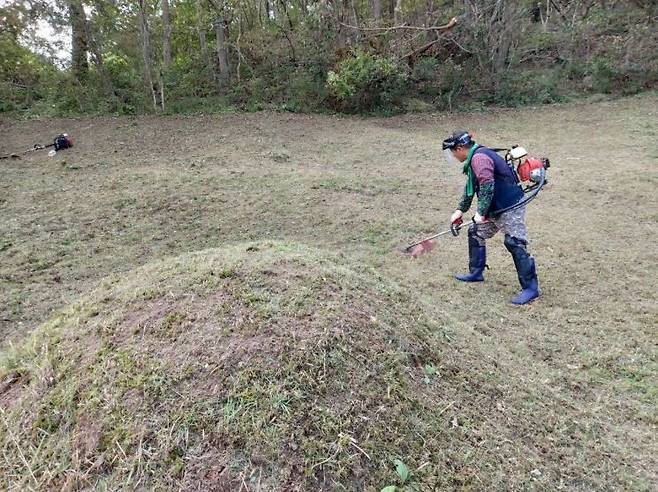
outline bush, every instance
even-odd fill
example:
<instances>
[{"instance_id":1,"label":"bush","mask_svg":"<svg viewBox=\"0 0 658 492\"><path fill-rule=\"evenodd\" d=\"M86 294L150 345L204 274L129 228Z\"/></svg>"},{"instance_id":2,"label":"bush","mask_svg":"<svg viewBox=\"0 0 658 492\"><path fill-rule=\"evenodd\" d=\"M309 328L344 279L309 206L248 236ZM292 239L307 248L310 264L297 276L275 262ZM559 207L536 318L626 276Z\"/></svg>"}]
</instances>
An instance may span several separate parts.
<instances>
[{"instance_id":1,"label":"bush","mask_svg":"<svg viewBox=\"0 0 658 492\"><path fill-rule=\"evenodd\" d=\"M244 88L234 91L235 100L240 101L240 99L244 97L242 93L246 94L246 98L245 109L248 111L258 111L264 109L271 100L272 98L272 89L274 85L270 83L266 77L255 76L248 80L248 82L242 86Z\"/></svg>"},{"instance_id":2,"label":"bush","mask_svg":"<svg viewBox=\"0 0 658 492\"><path fill-rule=\"evenodd\" d=\"M500 76L497 89L492 92L490 96L485 97L485 101L506 106L515 107L530 104L544 104L558 102L564 99L560 90L560 80L561 70L558 68L553 71L548 73L536 70L524 72L518 72L512 71Z\"/></svg>"},{"instance_id":3,"label":"bush","mask_svg":"<svg viewBox=\"0 0 658 492\"><path fill-rule=\"evenodd\" d=\"M310 67L301 67L292 73L286 85L286 96L284 105L284 109L296 112L304 112L321 110L327 96L327 89L325 83L325 71L319 66L313 65Z\"/></svg>"},{"instance_id":4,"label":"bush","mask_svg":"<svg viewBox=\"0 0 658 492\"><path fill-rule=\"evenodd\" d=\"M446 62L440 62L434 57L426 57L419 60L414 66L411 73L411 78L413 82L414 88L420 98L425 99L434 100L441 97L442 90L441 83L441 79L443 75L443 64ZM407 104L407 110L410 111L409 107Z\"/></svg>"},{"instance_id":5,"label":"bush","mask_svg":"<svg viewBox=\"0 0 658 492\"><path fill-rule=\"evenodd\" d=\"M592 79L592 87L595 92L604 93L612 93L617 85L618 75L611 62L603 57L599 57L593 61L590 68L590 72Z\"/></svg>"},{"instance_id":6,"label":"bush","mask_svg":"<svg viewBox=\"0 0 658 492\"><path fill-rule=\"evenodd\" d=\"M59 75L53 65L43 57L32 52L18 43L16 39L5 33L0 32L0 79L0 112L20 110L26 109L42 99L49 88L58 85Z\"/></svg>"},{"instance_id":7,"label":"bush","mask_svg":"<svg viewBox=\"0 0 658 492\"><path fill-rule=\"evenodd\" d=\"M414 67L412 73L413 79L418 82L433 82L440 68L441 64L435 57L427 57L419 60Z\"/></svg>"},{"instance_id":8,"label":"bush","mask_svg":"<svg viewBox=\"0 0 658 492\"><path fill-rule=\"evenodd\" d=\"M363 52L358 51L340 62L336 71L329 71L327 78L327 87L338 103L338 109L348 112L367 112L375 110L389 110L399 108L403 94L407 86L407 74L392 60L388 58L382 58Z\"/></svg>"},{"instance_id":9,"label":"bush","mask_svg":"<svg viewBox=\"0 0 658 492\"><path fill-rule=\"evenodd\" d=\"M209 97L215 95L216 90L214 83L212 68L205 63L201 56L190 56L186 54L185 56L179 56L175 57L167 75L167 83L170 97L175 98L198 98ZM139 80L139 73L132 76L132 80Z\"/></svg>"},{"instance_id":10,"label":"bush","mask_svg":"<svg viewBox=\"0 0 658 492\"><path fill-rule=\"evenodd\" d=\"M468 68L466 71L461 64L456 63L451 59L443 63L439 72L436 97L433 103L440 109L445 109L452 111L454 105L458 100L465 87L465 83L470 76Z\"/></svg>"}]
</instances>

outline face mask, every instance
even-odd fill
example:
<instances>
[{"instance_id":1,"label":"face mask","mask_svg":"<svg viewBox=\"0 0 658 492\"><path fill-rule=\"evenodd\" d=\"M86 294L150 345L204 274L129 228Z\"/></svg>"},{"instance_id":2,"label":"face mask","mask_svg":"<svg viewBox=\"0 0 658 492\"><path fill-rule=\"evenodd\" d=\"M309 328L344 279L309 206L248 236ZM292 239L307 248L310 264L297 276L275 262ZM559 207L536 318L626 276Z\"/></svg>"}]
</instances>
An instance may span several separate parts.
<instances>
[{"instance_id":1,"label":"face mask","mask_svg":"<svg viewBox=\"0 0 658 492\"><path fill-rule=\"evenodd\" d=\"M460 164L460 161L458 160L450 149L445 149L444 152L446 160L447 161L449 165L453 165Z\"/></svg>"}]
</instances>

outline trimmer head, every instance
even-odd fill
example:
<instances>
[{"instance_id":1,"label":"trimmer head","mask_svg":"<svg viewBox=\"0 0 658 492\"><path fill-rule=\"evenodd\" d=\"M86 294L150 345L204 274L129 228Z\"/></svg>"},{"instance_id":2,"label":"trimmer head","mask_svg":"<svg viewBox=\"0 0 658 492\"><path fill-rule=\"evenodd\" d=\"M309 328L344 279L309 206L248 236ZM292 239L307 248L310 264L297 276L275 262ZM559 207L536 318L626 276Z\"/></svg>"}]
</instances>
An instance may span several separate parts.
<instances>
[{"instance_id":1,"label":"trimmer head","mask_svg":"<svg viewBox=\"0 0 658 492\"><path fill-rule=\"evenodd\" d=\"M451 234L456 237L459 233L460 229L466 225L462 222L451 224L450 229L436 234L418 242L412 244L402 250L403 253L412 257L415 258L424 253L429 252L435 248L436 244L436 239L441 236L448 234Z\"/></svg>"},{"instance_id":2,"label":"trimmer head","mask_svg":"<svg viewBox=\"0 0 658 492\"><path fill-rule=\"evenodd\" d=\"M416 258L422 254L431 251L436 245L436 240L432 239L427 239L421 242L407 247L402 250L404 254L411 256L412 258Z\"/></svg>"}]
</instances>

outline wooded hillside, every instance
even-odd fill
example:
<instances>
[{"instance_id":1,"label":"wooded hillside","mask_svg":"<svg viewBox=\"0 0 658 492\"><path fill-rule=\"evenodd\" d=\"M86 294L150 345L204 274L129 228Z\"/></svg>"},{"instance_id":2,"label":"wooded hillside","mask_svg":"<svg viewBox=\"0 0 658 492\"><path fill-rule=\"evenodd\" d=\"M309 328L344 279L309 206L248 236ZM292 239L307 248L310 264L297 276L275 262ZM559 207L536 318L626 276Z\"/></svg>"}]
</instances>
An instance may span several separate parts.
<instances>
[{"instance_id":1,"label":"wooded hillside","mask_svg":"<svg viewBox=\"0 0 658 492\"><path fill-rule=\"evenodd\" d=\"M384 112L452 109L458 104L478 105L489 104L515 105L556 102L585 94L628 94L654 88L658 79L657 5L655 0L462 0L7 0L0 11L0 111L18 111L37 114L117 113L213 111L231 107L248 110L273 109L304 111ZM46 24L71 42L62 44L57 36L43 37Z\"/></svg>"}]
</instances>

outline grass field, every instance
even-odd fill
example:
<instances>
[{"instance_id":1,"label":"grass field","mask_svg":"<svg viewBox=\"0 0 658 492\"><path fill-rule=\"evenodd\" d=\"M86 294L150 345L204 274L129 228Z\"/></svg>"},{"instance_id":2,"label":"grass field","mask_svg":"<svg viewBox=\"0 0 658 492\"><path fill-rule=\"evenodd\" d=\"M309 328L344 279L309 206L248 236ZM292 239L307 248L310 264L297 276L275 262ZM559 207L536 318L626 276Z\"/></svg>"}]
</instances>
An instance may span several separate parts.
<instances>
[{"instance_id":1,"label":"grass field","mask_svg":"<svg viewBox=\"0 0 658 492\"><path fill-rule=\"evenodd\" d=\"M658 302L658 192L658 95L649 94L615 101L463 114L404 116L384 119L263 113L219 116L106 118L1 122L3 137L0 154L31 147L65 130L75 138L76 146L50 159L43 150L20 160L0 160L0 333L7 346L0 387L4 424L1 428L5 477L1 488L60 487L41 447L30 435L19 436L17 405L20 392L40 378L27 375L39 352L40 338L28 337L41 325L80 298L98 306L97 286L107 277L130 286L142 275L134 269L189 252L267 241L302 244L355 272L363 269L402 296L406 323L417 313L442 333L441 361L459 369L460 378L438 377L436 402L423 385L417 397L441 431L442 443L427 443L435 434L420 432L416 442L387 443L382 431L360 430L355 455L341 463L338 451L328 478L316 474L325 467L321 448L301 464L300 479L291 474L285 487L272 478L269 486L283 488L378 489L390 484L425 490L444 487L593 490L652 490L658 482ZM443 161L439 142L454 128L469 128L480 142L494 146L519 143L538 155L552 158L548 187L528 209L531 250L537 261L542 298L528 307L514 308L508 302L519 288L512 262L499 237L490 241L487 282L477 285L458 284L451 276L467 268L466 237L443 237L435 251L414 261L400 255L400 247L446 226L463 186L463 175ZM253 458L243 460L223 485L228 489L260 487L263 465ZM406 463L411 475L402 485L392 460L398 458ZM204 487L196 482L162 482L162 486ZM364 311L356 290L345 299ZM100 487L77 476L77 486ZM190 464L182 453L181 480ZM379 300L375 283L367 291Z\"/></svg>"}]
</instances>

